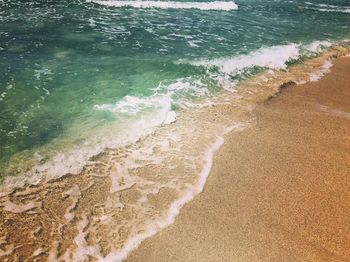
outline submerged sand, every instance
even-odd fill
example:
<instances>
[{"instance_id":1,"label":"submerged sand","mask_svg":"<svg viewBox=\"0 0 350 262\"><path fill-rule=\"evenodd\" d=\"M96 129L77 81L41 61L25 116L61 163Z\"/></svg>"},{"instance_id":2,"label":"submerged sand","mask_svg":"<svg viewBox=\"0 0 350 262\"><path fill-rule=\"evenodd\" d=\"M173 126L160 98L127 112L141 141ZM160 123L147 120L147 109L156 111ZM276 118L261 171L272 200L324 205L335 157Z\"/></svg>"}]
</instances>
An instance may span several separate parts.
<instances>
[{"instance_id":1,"label":"submerged sand","mask_svg":"<svg viewBox=\"0 0 350 262\"><path fill-rule=\"evenodd\" d=\"M302 85L294 84L316 80L328 73L333 60L349 53L348 48L339 46L302 63L292 65L285 70L263 72L242 82L235 92L223 91L208 100L198 101L197 107L178 112L177 122L159 128L155 133L128 147L109 149L91 159L80 173L66 175L57 179L41 182L36 185L27 184L14 190L11 183L0 185L7 190L0 192L0 261L121 261L145 239L150 238L129 257L129 261L175 261L306 260L346 260L349 256L349 195L347 191L349 187L349 58L339 58L331 73L318 82ZM230 130L224 148L216 155L215 163L204 192L183 208L174 225L163 231L174 220L183 204L187 203L202 190L211 167L213 154L223 142L222 135ZM18 180L22 177L13 177L7 181ZM278 92L281 83L284 89Z\"/></svg>"},{"instance_id":2,"label":"submerged sand","mask_svg":"<svg viewBox=\"0 0 350 262\"><path fill-rule=\"evenodd\" d=\"M182 209L174 224L142 243L140 247L129 256L128 261L350 261L350 255L350 57L336 59L331 72L318 81L294 86L286 89L279 95L258 106L253 112L256 116L256 123L248 129L226 135L224 145L215 157L214 165L203 192Z\"/></svg>"}]
</instances>

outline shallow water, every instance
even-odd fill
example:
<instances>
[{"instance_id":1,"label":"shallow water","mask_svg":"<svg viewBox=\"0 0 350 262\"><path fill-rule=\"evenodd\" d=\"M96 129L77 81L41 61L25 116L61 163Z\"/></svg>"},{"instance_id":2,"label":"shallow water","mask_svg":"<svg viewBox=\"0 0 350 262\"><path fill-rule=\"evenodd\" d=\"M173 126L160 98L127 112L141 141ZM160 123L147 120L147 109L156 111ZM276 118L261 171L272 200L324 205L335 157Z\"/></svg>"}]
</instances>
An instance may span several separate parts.
<instances>
[{"instance_id":1,"label":"shallow water","mask_svg":"<svg viewBox=\"0 0 350 262\"><path fill-rule=\"evenodd\" d=\"M69 157L80 160L60 168L65 172L76 172L87 159L108 147L125 146L153 132L158 126L172 122L175 114L172 110L191 107L191 100L200 97L207 97L223 88L233 88L236 82L267 68L283 68L286 64L327 46L332 42L348 37L349 23L346 1L332 1L332 5L324 4L320 1L248 1L203 3L169 2L159 8L151 1L132 7L118 7L115 1L7 1L1 2L0 24L0 70L4 72L0 76L0 150L1 178L7 175L22 174L34 166L49 161L59 154L63 166ZM135 123L145 118L149 119L140 127L143 131L131 129ZM313 46L305 46L313 42Z\"/></svg>"},{"instance_id":2,"label":"shallow water","mask_svg":"<svg viewBox=\"0 0 350 262\"><path fill-rule=\"evenodd\" d=\"M49 258L53 260L82 260L90 258L121 260L144 239L152 235L172 222L182 206L202 190L211 166L213 155L223 142L223 135L228 132L238 132L250 126L254 119L250 111L259 102L276 92L279 85L292 80L298 83L316 81L331 70L331 55L346 53L344 49L333 50L332 46L349 37L350 18L347 1L332 1L332 5L317 1L245 1L226 2L164 2L67 1L0 1L0 69L3 73L0 77L0 175L3 182L0 186L0 212L4 218L0 238L0 245L4 246L2 255ZM22 243L26 238L17 239L18 235L6 221L15 221L30 238L35 240L35 245L27 247ZM319 54L328 49L333 51L318 58Z\"/></svg>"}]
</instances>

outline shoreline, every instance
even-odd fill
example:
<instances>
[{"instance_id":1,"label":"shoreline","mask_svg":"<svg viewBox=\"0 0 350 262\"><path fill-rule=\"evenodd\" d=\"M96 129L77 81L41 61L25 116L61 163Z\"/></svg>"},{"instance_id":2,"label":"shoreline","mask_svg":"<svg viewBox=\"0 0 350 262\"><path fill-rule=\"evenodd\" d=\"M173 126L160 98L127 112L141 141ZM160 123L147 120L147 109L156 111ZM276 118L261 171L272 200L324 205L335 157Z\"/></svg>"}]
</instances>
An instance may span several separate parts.
<instances>
[{"instance_id":1,"label":"shoreline","mask_svg":"<svg viewBox=\"0 0 350 262\"><path fill-rule=\"evenodd\" d=\"M350 245L348 240L350 220L350 195L347 191L350 185L349 175L350 165L350 112L349 98L350 94L350 57L343 57L335 60L330 72L317 81L285 88L276 96L259 105L254 111L256 118L256 124L246 130L226 135L224 144L214 157L214 164L205 186L204 191L183 207L174 224L141 243L140 247L130 254L127 261L269 261L273 260L344 261L350 258Z\"/></svg>"},{"instance_id":2,"label":"shoreline","mask_svg":"<svg viewBox=\"0 0 350 262\"><path fill-rule=\"evenodd\" d=\"M239 135L254 119L254 108L271 97L270 101L289 83L309 80L312 74L322 77L324 63L349 52L346 48L338 47L298 65L293 65L286 71L273 71L253 77L243 83L237 93L220 93L216 98L218 103L208 107L198 107L192 114L179 113L180 116L175 124L166 126L157 131L156 135L147 138L134 148L110 149L94 159L94 164L87 165L79 175L69 175L35 186L29 186L0 197L0 214L6 218L0 222L4 230L0 231L0 246L4 251L1 256L16 258L20 256L31 258L43 258L48 257L55 260L102 259L122 260L144 240L156 234L172 223L182 206L203 190L212 160L211 156L222 141L222 137L231 126ZM161 161L152 152L159 153L169 150L169 156ZM187 123L192 123L196 126L195 135ZM148 202L146 206L139 205L145 198ZM24 244L35 239L31 245ZM151 151L147 149L149 145L153 146ZM18 235L19 227L22 233Z\"/></svg>"},{"instance_id":3,"label":"shoreline","mask_svg":"<svg viewBox=\"0 0 350 262\"><path fill-rule=\"evenodd\" d=\"M90 160L98 158L100 154L105 154L110 148L114 149L122 147L129 147L148 137L153 135L157 129L165 125L174 123L176 120L176 113L182 114L181 111L189 109L185 107L178 112L169 108L166 119L156 121L158 124L147 126L138 126L138 122L134 123L130 123L136 130L144 128L149 132L139 133L134 137L129 138L129 133L123 133L123 128L117 125L112 125L108 128L113 131L94 130L95 135L91 135L91 141L88 141L89 146L80 143L78 138L64 135L41 147L23 151L23 153L15 154L9 161L0 171L0 196L5 192L9 192L17 188L19 189L29 185L36 185L48 182L57 179L68 174L78 174L82 172L85 166L92 164ZM298 53L298 58L292 57L296 54L286 54L286 57L277 60L273 59L264 62L261 66L267 69L259 73L248 76L248 78L232 83L233 88L224 85L221 90L207 97L200 97L194 100L192 105L189 108L193 107L196 111L196 106L208 107L224 101L226 99L221 99L226 95L233 97L226 92L237 92L241 85L248 87L246 92L242 92L244 96L247 96L254 99L257 92L255 88L259 89L258 85L264 83L264 79L267 75L269 81L273 81L273 77L267 72L271 70L276 73L276 82L269 84L269 90L259 90L262 94L258 99L265 99L264 95L264 91L273 93L278 89L270 86L282 84L289 81L295 77L299 77L308 81L314 69L317 68L321 71L314 74L317 79L324 69L319 63L323 60L329 59L333 59L332 53L337 56L348 52L348 40L343 40L338 42L316 41L304 45L293 43L287 45L275 46L268 48L263 47L244 56L240 56L236 59L224 61L222 65L218 65L222 70L226 71L230 64L240 63L240 60L246 56L251 59L261 60L261 56L272 51L274 57L278 52L283 53L285 52ZM98 141L101 132L111 139L104 141ZM300 69L290 74L286 73L287 69L298 68ZM83 131L81 140L84 141L87 137L88 131ZM289 60L295 60L292 64L287 65ZM233 64L233 68L239 69L239 66ZM59 145L65 139L67 144ZM221 60L214 60L214 65ZM150 118L145 121L154 122ZM71 139L75 140L75 142L67 142ZM223 101L211 101L211 99L216 100L224 100ZM301 54L306 51L309 55ZM114 137L115 132L119 135ZM94 136L98 137L94 140ZM120 142L124 140L127 142Z\"/></svg>"}]
</instances>

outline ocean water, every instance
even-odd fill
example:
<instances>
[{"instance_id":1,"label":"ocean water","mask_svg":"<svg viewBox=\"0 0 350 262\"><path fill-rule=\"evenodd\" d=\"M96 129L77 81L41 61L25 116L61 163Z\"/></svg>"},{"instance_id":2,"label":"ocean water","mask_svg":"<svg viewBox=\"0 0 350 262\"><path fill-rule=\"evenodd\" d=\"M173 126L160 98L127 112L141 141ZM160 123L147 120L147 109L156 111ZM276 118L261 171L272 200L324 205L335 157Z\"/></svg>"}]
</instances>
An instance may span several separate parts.
<instances>
[{"instance_id":1,"label":"ocean water","mask_svg":"<svg viewBox=\"0 0 350 262\"><path fill-rule=\"evenodd\" d=\"M295 61L307 53L307 47L303 52L303 47L315 41L321 41L313 50L348 37L350 21L349 13L350 5L347 1L268 1L260 0L199 2L117 1L4 1L0 2L0 71L0 155L1 177L25 172L27 166L20 168L18 163L36 157L37 161L44 162L58 154L79 147L86 158L107 147L128 144L153 131L156 127L174 121L174 111L196 98L210 95L219 89L233 86L236 82L264 68L283 68L286 63ZM157 120L148 120L143 128L146 133L128 129L128 122L142 120L144 113ZM123 127L115 131L109 129L119 124ZM263 49L257 58L253 55ZM13 164L18 167L9 169Z\"/></svg>"},{"instance_id":2,"label":"ocean water","mask_svg":"<svg viewBox=\"0 0 350 262\"><path fill-rule=\"evenodd\" d=\"M115 171L110 192L113 196L138 184L142 196L134 206L136 215L129 219L129 232L124 240L103 252L98 249L87 252L85 242L74 241L82 248L75 256L93 256L99 259L109 256L112 260L122 258L142 240L172 222L181 206L202 189L210 169L213 153L222 143L222 134L249 125L249 121L231 121L230 116L223 116L213 124L213 105L237 103L237 113L245 104L246 93L238 93L240 83L253 79L264 72L288 71L289 66L302 63L320 54L350 37L350 3L345 0L293 0L177 1L116 1L112 0L0 1L0 170L1 192L7 192L30 183L37 185L67 174L79 174L100 155L113 151L107 162ZM163 211L153 214L150 202L145 200L149 194L159 193L164 187L177 192ZM90 219L81 213L78 225L80 240L85 237L83 230ZM166 175L150 179L132 173L150 166L145 177L161 173ZM318 79L331 67L327 62L321 71L310 75L310 82ZM118 200L112 197L105 201L111 212L115 212L110 203ZM79 196L77 187L68 194L73 199ZM160 223L151 226L150 218ZM71 216L72 210L65 214Z\"/></svg>"}]
</instances>

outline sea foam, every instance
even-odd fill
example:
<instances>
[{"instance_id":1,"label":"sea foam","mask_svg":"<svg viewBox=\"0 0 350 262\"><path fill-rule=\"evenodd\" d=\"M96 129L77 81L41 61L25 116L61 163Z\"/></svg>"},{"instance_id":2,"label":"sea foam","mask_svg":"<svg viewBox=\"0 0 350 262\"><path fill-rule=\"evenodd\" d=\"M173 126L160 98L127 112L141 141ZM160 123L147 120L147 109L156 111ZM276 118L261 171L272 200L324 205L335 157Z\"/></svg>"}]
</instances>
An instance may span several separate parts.
<instances>
[{"instance_id":1,"label":"sea foam","mask_svg":"<svg viewBox=\"0 0 350 262\"><path fill-rule=\"evenodd\" d=\"M328 4L315 4L310 2L306 2L306 3L309 7L309 9L318 11L323 12L329 12L346 13L350 13L350 6L340 6Z\"/></svg>"},{"instance_id":2,"label":"sea foam","mask_svg":"<svg viewBox=\"0 0 350 262\"><path fill-rule=\"evenodd\" d=\"M320 53L321 52L332 46L332 42L326 40L322 41L315 41L308 44L295 43L291 43L287 45L280 45L268 47L264 47L246 54L236 56L213 59L206 59L190 61L188 60L180 60L176 63L184 63L210 68L216 68L221 72L225 74L234 75L240 74L244 70L256 67L275 70L283 70L287 69L289 61L290 62L296 61L305 54L307 56Z\"/></svg>"},{"instance_id":3,"label":"sea foam","mask_svg":"<svg viewBox=\"0 0 350 262\"><path fill-rule=\"evenodd\" d=\"M331 61L327 60L326 60L320 69L320 70L311 74L310 75L310 79L308 79L312 82L315 82L319 80L326 74L330 72L332 70L330 70L333 65Z\"/></svg>"},{"instance_id":4,"label":"sea foam","mask_svg":"<svg viewBox=\"0 0 350 262\"><path fill-rule=\"evenodd\" d=\"M188 79L184 79L155 89L155 94L150 97L128 96L114 103L95 105L96 110L106 111L116 115L125 115L129 118L138 118L139 114L146 119L144 123L154 131L154 135L148 136L125 148L106 151L102 159L97 159L97 165L87 169L79 179L90 179L79 186L70 185L62 191L55 191L55 196L65 196L69 201L59 223L76 224L77 233L73 240L75 244L64 252L57 252L58 248L51 240L49 254L52 261L73 259L75 261L84 261L90 257L100 261L121 261L145 239L152 236L164 228L173 223L182 206L202 191L212 166L214 154L223 143L225 133L246 128L251 119L235 119L233 113L237 103L236 97L226 93L222 96L223 102L231 102L232 108L221 111L216 105L207 109L197 108L178 112L178 120L173 123L171 104L174 102L172 95L193 90ZM272 58L268 64L259 63L259 66L275 69L285 69L287 61L300 57L301 45L292 45L287 48L290 52L284 56L284 63L277 63ZM80 206L87 194L83 192L92 186L96 187L92 192L103 192L107 194L107 198L90 200ZM154 199L162 201L162 193L167 191L171 192L171 202L163 207L154 204ZM32 204L28 206L9 206L13 212L30 212L32 207L40 209ZM260 57L267 52L260 49L247 55L248 60ZM134 137L135 133L140 134L145 131L142 127L138 126L125 130ZM251 106L242 101L238 108L251 111ZM105 180L109 177L112 183L99 183L94 177ZM317 51L319 43L308 48ZM331 64L325 63L322 69L328 70ZM238 73L240 67L233 63L235 67L233 71ZM172 123L157 129L161 123ZM54 189L48 186L48 190L61 190L59 186ZM275 48L271 47L267 53L272 54ZM246 66L256 66L247 61ZM268 90L268 86L259 90ZM254 91L248 93L254 97ZM44 202L42 208L48 207ZM104 253L103 248L109 252ZM258 85L253 87L259 89Z\"/></svg>"},{"instance_id":5,"label":"sea foam","mask_svg":"<svg viewBox=\"0 0 350 262\"><path fill-rule=\"evenodd\" d=\"M89 158L102 152L107 148L115 148L124 147L135 143L139 140L153 133L159 126L169 124L176 120L176 113L171 109L172 104L170 98L166 95L156 96L148 98L142 98L127 96L122 100L114 104L107 104L95 105L96 110L109 112L122 118L119 122L113 123L106 126L102 126L92 131L92 134L87 133L86 137L74 147L64 152L59 151L51 158L42 164L38 163L29 170L24 172L18 176L6 176L3 182L0 186L0 196L8 193L16 188L20 188L26 185L37 185L60 177L66 174L77 174L82 170L83 166L89 162ZM37 153L38 157L38 162L40 162L40 153Z\"/></svg>"},{"instance_id":6,"label":"sea foam","mask_svg":"<svg viewBox=\"0 0 350 262\"><path fill-rule=\"evenodd\" d=\"M311 43L306 45L305 48L306 50L311 52L318 53L323 51L327 48L331 47L334 43L330 41L326 40L322 40L324 41L315 41Z\"/></svg>"},{"instance_id":7,"label":"sea foam","mask_svg":"<svg viewBox=\"0 0 350 262\"><path fill-rule=\"evenodd\" d=\"M288 44L290 45L285 45L268 47L259 49L248 54L232 57L215 59L211 60L206 60L190 61L180 60L179 63L189 63L193 65L199 66L210 67L214 67L218 68L222 72L228 74L235 74L244 69L249 68L256 66L264 68L275 69L275 70L282 69L286 69L287 65L286 62L290 61L294 59L298 59L300 50L298 44Z\"/></svg>"},{"instance_id":8,"label":"sea foam","mask_svg":"<svg viewBox=\"0 0 350 262\"><path fill-rule=\"evenodd\" d=\"M86 218L79 222L79 231L78 236L74 239L78 247L73 257L82 261L89 256L96 258L99 262L120 262L126 259L129 254L139 246L142 241L154 235L163 229L174 223L176 217L184 205L189 202L198 194L202 192L207 179L213 164L213 159L215 152L219 150L224 143L224 135L235 130L240 130L247 127L247 123L238 123L224 129L221 135L218 135L211 145L207 149L204 153L203 158L204 163L203 164L201 170L198 175L197 183L188 188L184 194L180 198L173 202L167 211L166 216L149 224L146 229L130 238L125 244L122 249L113 251L106 256L102 256L98 248L94 246L88 246L85 240L84 228L87 224Z\"/></svg>"},{"instance_id":9,"label":"sea foam","mask_svg":"<svg viewBox=\"0 0 350 262\"><path fill-rule=\"evenodd\" d=\"M234 2L230 1L224 1L202 2L185 2L163 1L116 1L108 0L110 1L91 0L90 2L96 3L102 5L120 8L121 7L144 8L149 8L172 9L188 9L211 10L217 10L226 11L235 10L239 8Z\"/></svg>"},{"instance_id":10,"label":"sea foam","mask_svg":"<svg viewBox=\"0 0 350 262\"><path fill-rule=\"evenodd\" d=\"M176 114L172 107L189 108L198 105L192 102L190 98L208 98L208 105L213 104L207 84L199 78L188 77L178 79L171 83L161 83L153 89L154 95L147 97L127 96L113 104L98 104L94 106L94 110L108 112L113 114L121 120L117 123L102 127L98 130L93 130L93 135L87 135L85 141L74 148L58 153L42 164L37 163L33 168L19 176L7 176L0 186L0 193L4 193L28 184L34 185L60 177L68 173L75 174L80 172L84 165L88 162L89 158L100 153L107 148L115 148L128 146L153 133L160 126L170 124L176 120ZM242 70L255 67L261 67L275 70L286 69L288 62L298 59L305 52L318 53L331 45L330 41L316 41L305 45L293 43L284 45L261 48L248 54L224 58L196 60L195 61L181 60L176 63L184 63L211 68L218 68L221 74L212 74L208 76L214 84L230 91L235 91L235 82L229 76L240 74ZM310 80L315 80L326 72L326 67L319 74L311 75Z\"/></svg>"}]
</instances>

